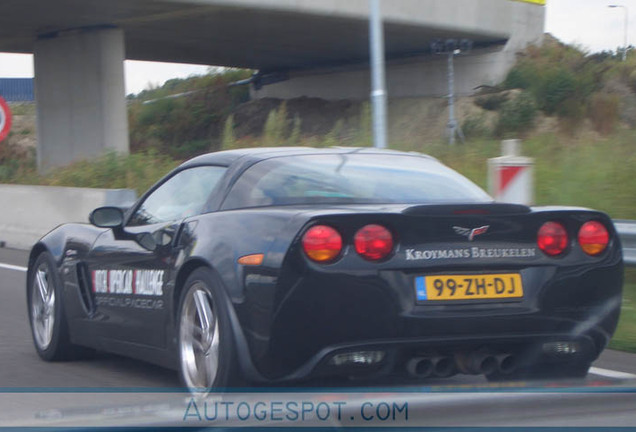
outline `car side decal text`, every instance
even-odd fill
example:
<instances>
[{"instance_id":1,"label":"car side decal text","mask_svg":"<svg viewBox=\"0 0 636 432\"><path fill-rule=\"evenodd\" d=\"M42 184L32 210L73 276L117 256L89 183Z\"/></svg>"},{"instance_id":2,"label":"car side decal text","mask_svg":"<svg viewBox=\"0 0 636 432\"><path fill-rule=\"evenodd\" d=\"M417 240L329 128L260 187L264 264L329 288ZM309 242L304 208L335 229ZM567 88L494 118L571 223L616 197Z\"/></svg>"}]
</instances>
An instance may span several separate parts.
<instances>
[{"instance_id":1,"label":"car side decal text","mask_svg":"<svg viewBox=\"0 0 636 432\"><path fill-rule=\"evenodd\" d=\"M118 294L148 296L163 296L163 286L164 270L94 270L92 273L92 284L93 292L99 294Z\"/></svg>"}]
</instances>

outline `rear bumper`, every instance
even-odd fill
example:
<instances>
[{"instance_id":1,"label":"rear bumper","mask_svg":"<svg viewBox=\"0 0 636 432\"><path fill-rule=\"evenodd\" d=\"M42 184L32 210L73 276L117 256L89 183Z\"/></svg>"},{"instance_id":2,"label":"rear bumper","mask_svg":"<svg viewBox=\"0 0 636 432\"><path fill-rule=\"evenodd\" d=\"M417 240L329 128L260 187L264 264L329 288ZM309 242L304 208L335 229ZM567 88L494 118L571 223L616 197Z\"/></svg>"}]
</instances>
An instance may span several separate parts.
<instances>
[{"instance_id":1,"label":"rear bumper","mask_svg":"<svg viewBox=\"0 0 636 432\"><path fill-rule=\"evenodd\" d=\"M464 337L375 340L371 341L337 345L324 348L313 356L300 367L286 375L274 377L267 377L255 369L253 365L247 367L243 366L246 378L252 382L266 384L300 381L314 378L339 376L344 377L376 378L388 376L406 376L406 364L412 358L424 355L433 355L454 358L459 354L468 354L474 351L483 350L493 355L504 354L515 356L518 367L540 364L559 363L563 362L590 363L595 360L603 349L598 343L605 340L604 335L592 333L575 337L569 334L545 333L493 335L485 335L473 337ZM341 353L382 352L382 360L371 365L335 365L333 359ZM552 342L575 342L579 348L575 354L562 355L544 351L544 344Z\"/></svg>"},{"instance_id":2,"label":"rear bumper","mask_svg":"<svg viewBox=\"0 0 636 432\"><path fill-rule=\"evenodd\" d=\"M463 338L424 339L416 340L412 339L377 341L366 344L362 343L332 347L323 350L308 362L304 367L285 377L284 380L298 380L323 376L350 376L373 377L391 375L395 376L406 375L406 364L412 358L424 355L454 358L461 355L477 351L487 352L496 355L503 354L515 356L517 366L521 367L539 363L578 362L591 362L600 354L594 338L590 336L573 337L567 334L510 334L504 335ZM372 365L335 365L332 360L336 355L356 352L384 352L382 360ZM575 342L580 349L574 354L557 354L543 350L544 344L552 342Z\"/></svg>"},{"instance_id":3,"label":"rear bumper","mask_svg":"<svg viewBox=\"0 0 636 432\"><path fill-rule=\"evenodd\" d=\"M311 272L300 278L290 287L283 300L260 317L258 331L245 331L244 326L235 328L241 335L236 340L243 359L242 365L248 379L260 382L274 382L296 380L325 375L350 375L353 371L368 375L392 373L401 370L405 359L424 353L435 353L448 356L479 349L486 349L494 353L514 353L522 362L535 363L567 360L594 361L607 345L617 325L622 295L622 265L620 261L606 266L535 267L513 270L521 273L524 283L524 297L521 301L439 304L421 304L416 301L413 278L422 273L397 271L350 275ZM375 366L352 371L329 364L335 354L356 351L384 351L384 360ZM543 352L543 344L552 341L575 341L582 347L575 355L562 359ZM473 274L476 269L464 269ZM263 291L258 299L263 301Z\"/></svg>"}]
</instances>

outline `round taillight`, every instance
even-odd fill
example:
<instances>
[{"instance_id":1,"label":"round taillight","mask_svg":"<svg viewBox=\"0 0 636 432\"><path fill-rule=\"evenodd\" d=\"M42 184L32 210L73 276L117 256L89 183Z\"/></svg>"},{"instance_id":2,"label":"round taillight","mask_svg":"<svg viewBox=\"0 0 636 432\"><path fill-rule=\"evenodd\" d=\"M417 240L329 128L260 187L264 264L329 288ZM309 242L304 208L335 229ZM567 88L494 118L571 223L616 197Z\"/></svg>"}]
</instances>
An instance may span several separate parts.
<instances>
[{"instance_id":1,"label":"round taillight","mask_svg":"<svg viewBox=\"0 0 636 432\"><path fill-rule=\"evenodd\" d=\"M556 256L562 254L566 249L569 241L567 233L564 227L560 223L554 222L546 222L539 230L537 240L538 247L545 253L550 256Z\"/></svg>"},{"instance_id":2,"label":"round taillight","mask_svg":"<svg viewBox=\"0 0 636 432\"><path fill-rule=\"evenodd\" d=\"M302 239L302 246L305 253L311 260L321 263L333 261L340 253L342 249L342 238L338 231L331 227L324 225L316 225L309 229L304 235Z\"/></svg>"},{"instance_id":3,"label":"round taillight","mask_svg":"<svg viewBox=\"0 0 636 432\"><path fill-rule=\"evenodd\" d=\"M369 224L358 230L354 237L354 244L356 252L365 259L371 261L377 261L385 258L393 251L393 237L390 231L381 225Z\"/></svg>"},{"instance_id":4,"label":"round taillight","mask_svg":"<svg viewBox=\"0 0 636 432\"><path fill-rule=\"evenodd\" d=\"M609 234L604 225L596 221L590 221L583 224L578 234L578 240L582 249L586 254L594 256L602 253L606 249L609 242Z\"/></svg>"}]
</instances>

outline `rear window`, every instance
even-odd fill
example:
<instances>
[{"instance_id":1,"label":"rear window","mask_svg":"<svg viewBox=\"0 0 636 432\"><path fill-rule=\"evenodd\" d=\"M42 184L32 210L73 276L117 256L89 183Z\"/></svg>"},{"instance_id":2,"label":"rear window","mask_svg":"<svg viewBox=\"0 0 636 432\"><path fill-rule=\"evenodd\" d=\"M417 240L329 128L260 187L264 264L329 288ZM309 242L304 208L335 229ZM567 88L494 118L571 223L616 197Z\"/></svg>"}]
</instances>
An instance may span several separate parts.
<instances>
[{"instance_id":1,"label":"rear window","mask_svg":"<svg viewBox=\"0 0 636 432\"><path fill-rule=\"evenodd\" d=\"M223 209L286 205L353 203L358 204L383 203L444 203L457 202L468 203L493 201L484 191L464 177L434 160L417 156L383 154L379 155L350 153L346 154L309 155L273 158L257 163L246 170L232 188L223 205Z\"/></svg>"}]
</instances>

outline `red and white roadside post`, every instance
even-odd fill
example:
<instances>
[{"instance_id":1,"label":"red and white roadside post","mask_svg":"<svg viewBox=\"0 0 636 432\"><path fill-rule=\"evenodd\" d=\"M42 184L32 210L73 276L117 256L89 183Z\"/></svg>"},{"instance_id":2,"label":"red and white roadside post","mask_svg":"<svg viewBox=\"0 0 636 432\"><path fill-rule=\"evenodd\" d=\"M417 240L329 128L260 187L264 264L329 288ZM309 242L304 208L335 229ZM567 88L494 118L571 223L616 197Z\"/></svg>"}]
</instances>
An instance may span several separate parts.
<instances>
[{"instance_id":1,"label":"red and white roadside post","mask_svg":"<svg viewBox=\"0 0 636 432\"><path fill-rule=\"evenodd\" d=\"M521 140L504 140L502 143L502 156L488 160L488 171L489 191L495 201L528 205L532 205L534 200L534 160L531 158L520 156Z\"/></svg>"}]
</instances>

